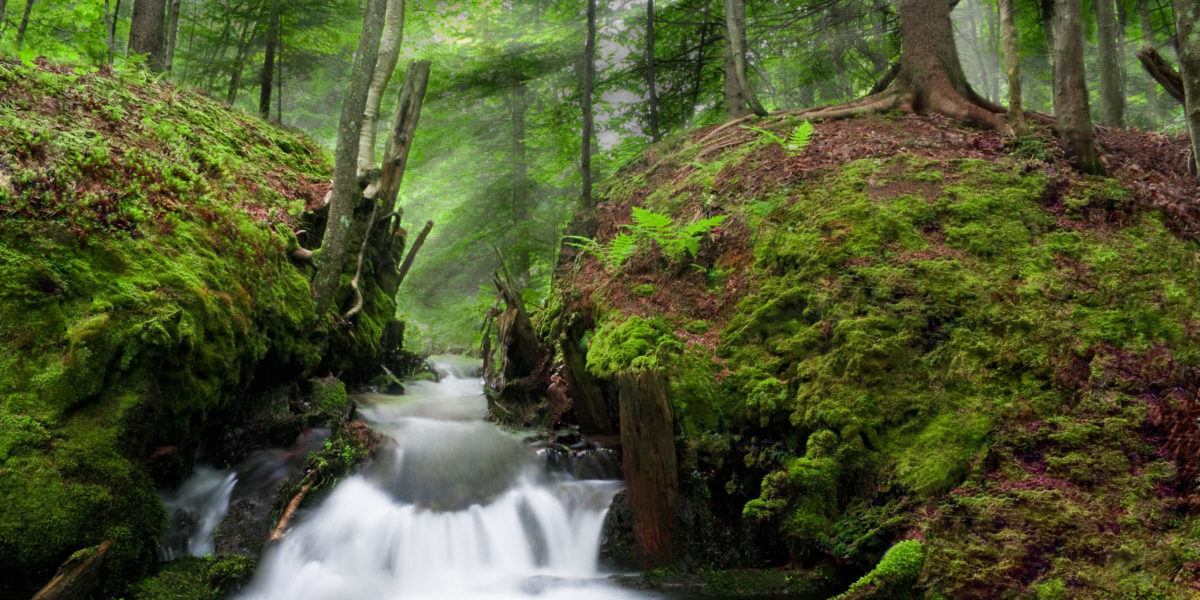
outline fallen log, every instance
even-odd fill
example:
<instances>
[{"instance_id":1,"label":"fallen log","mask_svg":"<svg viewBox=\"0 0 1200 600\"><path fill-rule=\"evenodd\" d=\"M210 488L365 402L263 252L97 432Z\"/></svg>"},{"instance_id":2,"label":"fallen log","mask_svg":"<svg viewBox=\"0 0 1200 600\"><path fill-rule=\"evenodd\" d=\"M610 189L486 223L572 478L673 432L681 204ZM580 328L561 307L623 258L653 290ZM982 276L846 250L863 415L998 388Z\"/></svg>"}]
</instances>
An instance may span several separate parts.
<instances>
[{"instance_id":1,"label":"fallen log","mask_svg":"<svg viewBox=\"0 0 1200 600\"><path fill-rule=\"evenodd\" d=\"M52 579L34 595L32 600L88 600L99 583L100 570L112 545L110 540L76 553L62 564Z\"/></svg>"}]
</instances>

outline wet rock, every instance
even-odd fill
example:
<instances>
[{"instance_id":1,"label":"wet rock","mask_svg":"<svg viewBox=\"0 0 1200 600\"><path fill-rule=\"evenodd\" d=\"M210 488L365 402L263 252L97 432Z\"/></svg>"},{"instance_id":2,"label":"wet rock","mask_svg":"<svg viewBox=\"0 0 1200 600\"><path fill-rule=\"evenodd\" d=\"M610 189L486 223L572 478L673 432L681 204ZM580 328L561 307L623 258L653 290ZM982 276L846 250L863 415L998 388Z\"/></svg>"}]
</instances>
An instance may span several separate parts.
<instances>
[{"instance_id":1,"label":"wet rock","mask_svg":"<svg viewBox=\"0 0 1200 600\"><path fill-rule=\"evenodd\" d=\"M638 568L639 552L634 536L634 513L627 503L627 490L621 490L613 499L604 521L599 556L600 563L604 568L612 570L634 570Z\"/></svg>"}]
</instances>

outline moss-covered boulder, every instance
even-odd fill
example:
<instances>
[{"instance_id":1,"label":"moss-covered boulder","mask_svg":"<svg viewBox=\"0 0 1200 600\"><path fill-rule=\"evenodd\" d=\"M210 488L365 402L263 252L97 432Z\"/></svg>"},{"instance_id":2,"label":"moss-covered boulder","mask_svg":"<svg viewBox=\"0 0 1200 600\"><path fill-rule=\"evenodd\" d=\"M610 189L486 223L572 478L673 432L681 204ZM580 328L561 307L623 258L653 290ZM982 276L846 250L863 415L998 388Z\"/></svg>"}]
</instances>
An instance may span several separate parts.
<instances>
[{"instance_id":1,"label":"moss-covered boulder","mask_svg":"<svg viewBox=\"0 0 1200 600\"><path fill-rule=\"evenodd\" d=\"M1174 198L1200 198L1187 173L1185 152L1149 158L1131 134L1104 133L1113 178L1080 177L1048 151L1032 157L997 134L965 130L919 117L873 117L817 124L811 146L795 153L749 127L691 132L655 146L603 187L590 254L563 265L549 320L591 322L584 335L562 341L587 348L586 369L603 379L628 370L665 369L671 377L682 481L693 481L681 502L683 565L696 560L715 566L758 566L737 549L747 533L773 554L761 559L778 565L851 564L861 573L898 563L900 549L924 560L903 560L905 584L930 597L977 598L1016 597L1062 588L1067 597L1190 597L1192 590L1178 574L1197 573L1200 523L1190 510L1197 471L1196 398L1200 360L1200 246L1191 234L1195 215ZM673 257L653 235L639 238L633 251L610 244L631 221L631 206L668 218L675 230L721 214L729 217L705 233L691 256ZM856 588L855 597L886 585L879 570ZM757 124L784 133L797 124L782 116ZM689 538L729 533L699 545ZM1055 143L1042 131L1043 149Z\"/></svg>"},{"instance_id":2,"label":"moss-covered boulder","mask_svg":"<svg viewBox=\"0 0 1200 600\"><path fill-rule=\"evenodd\" d=\"M297 377L318 363L323 323L314 315L306 274L287 258L298 243L292 233L306 202L317 202L329 177L328 154L299 135L279 129L192 92L157 83L139 72L0 62L0 246L0 547L0 569L6 586L37 587L70 553L106 540L113 541L105 581L110 592L150 564L166 518L145 462L180 455L185 466L204 428L239 403L254 402L250 390Z\"/></svg>"}]
</instances>

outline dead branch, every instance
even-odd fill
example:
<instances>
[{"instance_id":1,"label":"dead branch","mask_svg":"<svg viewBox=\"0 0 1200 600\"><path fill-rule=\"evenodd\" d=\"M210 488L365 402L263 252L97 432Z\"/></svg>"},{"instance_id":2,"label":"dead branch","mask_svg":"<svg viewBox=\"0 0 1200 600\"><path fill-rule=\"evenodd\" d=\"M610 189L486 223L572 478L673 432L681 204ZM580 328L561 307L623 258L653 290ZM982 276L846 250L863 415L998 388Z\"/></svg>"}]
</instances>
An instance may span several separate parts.
<instances>
[{"instance_id":1,"label":"dead branch","mask_svg":"<svg viewBox=\"0 0 1200 600\"><path fill-rule=\"evenodd\" d=\"M112 543L106 540L100 544L77 553L66 560L47 584L33 596L33 600L82 600L89 598L99 583L100 570Z\"/></svg>"},{"instance_id":2,"label":"dead branch","mask_svg":"<svg viewBox=\"0 0 1200 600\"><path fill-rule=\"evenodd\" d=\"M1135 54L1145 70L1152 78L1162 86L1165 91L1182 104L1185 102L1185 97L1182 78L1179 72L1173 67L1151 46L1145 46Z\"/></svg>"},{"instance_id":3,"label":"dead branch","mask_svg":"<svg viewBox=\"0 0 1200 600\"><path fill-rule=\"evenodd\" d=\"M276 527L270 536L268 541L272 543L282 539L284 531L292 518L295 512L299 507L305 496L313 486L313 482L310 481L303 484L298 493L292 498L281 517Z\"/></svg>"},{"instance_id":4,"label":"dead branch","mask_svg":"<svg viewBox=\"0 0 1200 600\"><path fill-rule=\"evenodd\" d=\"M410 249L401 266L399 273L399 279L397 286L401 284L414 262L416 254L420 249L433 226L433 221L427 221L425 225Z\"/></svg>"}]
</instances>

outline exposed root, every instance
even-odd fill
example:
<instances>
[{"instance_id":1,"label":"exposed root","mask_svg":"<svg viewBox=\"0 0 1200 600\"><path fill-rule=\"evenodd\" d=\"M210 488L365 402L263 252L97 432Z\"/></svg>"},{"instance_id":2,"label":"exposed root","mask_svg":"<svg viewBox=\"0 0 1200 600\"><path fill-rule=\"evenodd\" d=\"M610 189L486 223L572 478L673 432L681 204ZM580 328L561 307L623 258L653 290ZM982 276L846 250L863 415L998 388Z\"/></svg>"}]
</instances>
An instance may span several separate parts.
<instances>
[{"instance_id":1,"label":"exposed root","mask_svg":"<svg viewBox=\"0 0 1200 600\"><path fill-rule=\"evenodd\" d=\"M903 105L912 106L907 94L900 94L894 91L885 91L885 92L843 104L812 109L789 113L800 118L809 119L835 119L848 118L874 112L879 112L904 107Z\"/></svg>"}]
</instances>

